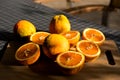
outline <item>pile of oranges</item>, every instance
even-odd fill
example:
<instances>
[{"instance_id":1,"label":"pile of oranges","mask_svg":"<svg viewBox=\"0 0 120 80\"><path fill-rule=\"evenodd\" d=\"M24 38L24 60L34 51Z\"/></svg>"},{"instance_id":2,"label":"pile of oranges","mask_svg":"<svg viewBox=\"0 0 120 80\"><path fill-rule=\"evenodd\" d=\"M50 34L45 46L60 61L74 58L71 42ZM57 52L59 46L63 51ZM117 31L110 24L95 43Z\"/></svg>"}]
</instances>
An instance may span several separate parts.
<instances>
[{"instance_id":1,"label":"pile of oranges","mask_svg":"<svg viewBox=\"0 0 120 80\"><path fill-rule=\"evenodd\" d=\"M89 62L94 61L100 56L101 51L99 47L105 41L105 37L103 33L99 30L94 28L88 28L84 29L82 33L76 30L72 30L71 27L71 25L69 19L64 15L55 15L52 19L49 26L49 30L48 32L42 31L35 32L35 30L29 31L27 31L27 34L30 32L31 34L27 36L29 36L29 42L24 44L18 48L15 54L15 58L22 64L26 65L30 65L36 62L40 56L40 55L44 53L44 55L50 59L58 65L60 70L65 74L75 74L79 72L83 67L85 62ZM20 24L16 27L15 25L14 31L18 34L22 33L21 32L20 33L17 29L20 29L21 26L27 25L27 23L24 23L24 22ZM23 37L26 32L23 31L24 34L21 36ZM43 51L43 53L40 52L41 48ZM27 22L32 24L31 22L27 21ZM22 27L21 29L24 28L26 27ZM34 26L35 27L33 24L32 27ZM36 28L31 28L34 29ZM39 46L41 45L42 47ZM17 22L16 24L18 24ZM31 33L32 31L33 33Z\"/></svg>"}]
</instances>

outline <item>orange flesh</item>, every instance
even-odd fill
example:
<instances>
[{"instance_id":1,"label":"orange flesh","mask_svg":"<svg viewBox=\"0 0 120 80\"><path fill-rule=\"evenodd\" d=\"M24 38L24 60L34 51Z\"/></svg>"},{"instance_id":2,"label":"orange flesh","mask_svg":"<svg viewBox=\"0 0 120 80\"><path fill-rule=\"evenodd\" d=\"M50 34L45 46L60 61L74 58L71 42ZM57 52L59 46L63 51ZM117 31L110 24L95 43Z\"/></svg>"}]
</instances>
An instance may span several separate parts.
<instances>
[{"instance_id":1,"label":"orange flesh","mask_svg":"<svg viewBox=\"0 0 120 80\"><path fill-rule=\"evenodd\" d=\"M32 41L38 43L43 43L45 39L46 36L47 38L48 34L44 33L40 33L42 34L36 34L32 37Z\"/></svg>"},{"instance_id":2,"label":"orange flesh","mask_svg":"<svg viewBox=\"0 0 120 80\"><path fill-rule=\"evenodd\" d=\"M68 32L63 35L68 39L70 39L76 36L78 34L75 32Z\"/></svg>"},{"instance_id":3,"label":"orange flesh","mask_svg":"<svg viewBox=\"0 0 120 80\"><path fill-rule=\"evenodd\" d=\"M80 50L84 53L86 54L93 55L97 53L98 51L98 49L96 45L92 43L86 42L82 43L80 43L79 46Z\"/></svg>"},{"instance_id":4,"label":"orange flesh","mask_svg":"<svg viewBox=\"0 0 120 80\"><path fill-rule=\"evenodd\" d=\"M31 44L32 45L27 45L19 49L19 51L17 53L17 57L21 59L29 58L30 57L35 54L36 50L37 52L37 47L36 46Z\"/></svg>"},{"instance_id":5,"label":"orange flesh","mask_svg":"<svg viewBox=\"0 0 120 80\"><path fill-rule=\"evenodd\" d=\"M103 40L103 36L101 35L102 34L94 30L90 30L86 32L86 37L91 40L94 41L99 41Z\"/></svg>"},{"instance_id":6,"label":"orange flesh","mask_svg":"<svg viewBox=\"0 0 120 80\"><path fill-rule=\"evenodd\" d=\"M60 63L67 66L74 66L80 63L82 57L81 56L81 55L74 53L67 53L63 55L61 55L60 59Z\"/></svg>"}]
</instances>

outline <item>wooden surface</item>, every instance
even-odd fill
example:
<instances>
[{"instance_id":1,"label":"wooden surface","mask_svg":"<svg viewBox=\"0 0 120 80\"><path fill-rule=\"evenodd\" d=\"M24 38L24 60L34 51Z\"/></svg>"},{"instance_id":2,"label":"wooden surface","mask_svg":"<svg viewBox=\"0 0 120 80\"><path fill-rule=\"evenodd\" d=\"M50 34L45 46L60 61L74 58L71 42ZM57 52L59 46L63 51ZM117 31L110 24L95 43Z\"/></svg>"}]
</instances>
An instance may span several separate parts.
<instances>
[{"instance_id":1,"label":"wooden surface","mask_svg":"<svg viewBox=\"0 0 120 80\"><path fill-rule=\"evenodd\" d=\"M43 55L40 58L36 63L30 66L25 66L21 65L15 60L14 55L17 48L19 47L20 43L19 44L16 42L10 42L8 45L4 55L1 61L0 68L0 77L4 78L2 79L9 77L12 79L23 80L29 79L30 80L36 79L37 80L45 79L58 80L79 80L77 79L86 80L119 80L120 78L120 54L114 41L112 40L107 40L101 47L102 52L100 56L97 60L93 62L85 63L84 67L83 68L79 73L72 76L66 76L61 74L55 65L54 62L51 61ZM105 52L107 51L111 51L111 53L114 59L115 63L115 65L113 64L109 64ZM19 79L17 78L20 77Z\"/></svg>"}]
</instances>

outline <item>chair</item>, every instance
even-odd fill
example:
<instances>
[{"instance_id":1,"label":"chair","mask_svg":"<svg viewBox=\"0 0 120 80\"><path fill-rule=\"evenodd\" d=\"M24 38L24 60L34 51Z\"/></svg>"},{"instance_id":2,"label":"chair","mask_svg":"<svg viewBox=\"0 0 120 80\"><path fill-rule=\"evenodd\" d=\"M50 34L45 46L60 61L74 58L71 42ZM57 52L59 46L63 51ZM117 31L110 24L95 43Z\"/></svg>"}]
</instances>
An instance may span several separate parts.
<instances>
[{"instance_id":1,"label":"chair","mask_svg":"<svg viewBox=\"0 0 120 80\"><path fill-rule=\"evenodd\" d=\"M101 15L102 20L101 18L99 22L101 22L99 23L107 27L108 25L109 17L111 12L115 10L116 8L120 8L120 0L111 0L109 1L109 5L101 5L95 4L97 5L93 4L95 5L90 4L92 5L78 6L77 7L75 6L74 8L72 4L75 2L79 1L81 0L65 0L65 4L66 2L68 7L69 8L62 10L69 13L73 15L83 13L95 11L98 11L96 10L102 11L102 17ZM54 2L56 0L34 0L35 2L40 3Z\"/></svg>"},{"instance_id":2,"label":"chair","mask_svg":"<svg viewBox=\"0 0 120 80\"><path fill-rule=\"evenodd\" d=\"M83 14L90 12L97 11L102 11L102 13L100 23L106 27L108 27L108 23L110 15L111 12L115 10L117 9L115 8L120 8L120 0L110 0L109 5L91 5L93 4L89 5L82 6L72 7L68 9L65 9L64 11L69 13L73 15L84 13ZM69 2L72 0L68 0Z\"/></svg>"},{"instance_id":3,"label":"chair","mask_svg":"<svg viewBox=\"0 0 120 80\"><path fill-rule=\"evenodd\" d=\"M102 23L101 24L105 26L108 26L108 21L110 12L114 11L116 8L120 8L120 0L110 0L110 2L109 6L105 7L103 11L102 19Z\"/></svg>"}]
</instances>

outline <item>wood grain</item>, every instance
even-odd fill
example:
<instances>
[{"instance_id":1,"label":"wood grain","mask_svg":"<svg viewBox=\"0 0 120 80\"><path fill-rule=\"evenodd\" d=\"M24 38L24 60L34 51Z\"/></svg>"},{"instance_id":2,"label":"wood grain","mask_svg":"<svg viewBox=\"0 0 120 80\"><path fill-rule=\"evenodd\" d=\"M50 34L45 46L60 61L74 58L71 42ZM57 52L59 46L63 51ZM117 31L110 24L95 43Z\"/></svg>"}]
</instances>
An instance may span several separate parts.
<instances>
[{"instance_id":1,"label":"wood grain","mask_svg":"<svg viewBox=\"0 0 120 80\"><path fill-rule=\"evenodd\" d=\"M11 68L12 67L11 71L9 68L8 72L8 73L13 71L13 69L16 71L20 71L19 75L23 75L24 73L24 76L31 79L35 79L33 78L36 77L37 76L40 80L41 78L41 76L38 75L44 75L45 78L42 77L43 80L44 79L46 78L45 75L49 75L49 77L52 77L58 79L56 80L61 80L61 79L65 80L68 79L73 80L71 79L76 80L80 79L83 80L99 80L97 79L102 80L119 80L120 78L119 76L120 72L120 54L118 50L117 46L113 40L106 40L102 46L100 46L101 50L101 54L99 58L96 61L92 62L85 63L85 64L82 70L77 74L72 76L68 76L62 75L59 71L59 70L56 65L55 62L54 62L50 60L46 57L43 54L41 58L34 64L29 66L25 66L21 65L15 60L14 55L16 50L20 45L18 43L12 42L9 43L6 50L4 55L1 61L1 65L6 66ZM115 65L111 65L109 64L106 56L105 53L108 50L110 50L112 54L115 61ZM2 67L2 71L3 71L8 68ZM29 78L28 77L28 75L33 75L34 77L29 77ZM5 71L2 75L6 75Z\"/></svg>"}]
</instances>

